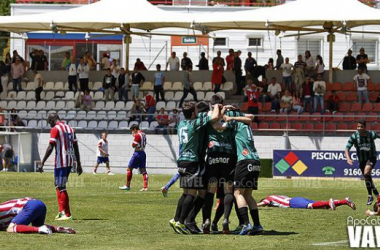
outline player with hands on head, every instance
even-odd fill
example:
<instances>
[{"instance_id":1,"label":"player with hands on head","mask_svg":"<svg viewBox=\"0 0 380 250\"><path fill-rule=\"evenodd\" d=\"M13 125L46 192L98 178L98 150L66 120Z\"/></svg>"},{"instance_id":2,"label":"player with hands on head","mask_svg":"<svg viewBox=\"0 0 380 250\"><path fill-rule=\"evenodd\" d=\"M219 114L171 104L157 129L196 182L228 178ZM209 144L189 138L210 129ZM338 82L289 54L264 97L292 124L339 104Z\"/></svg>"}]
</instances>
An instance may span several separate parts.
<instances>
[{"instance_id":1,"label":"player with hands on head","mask_svg":"<svg viewBox=\"0 0 380 250\"><path fill-rule=\"evenodd\" d=\"M41 174L46 161L55 147L54 174L56 191L59 208L59 212L55 219L58 220L72 220L69 203L69 197L66 189L66 185L72 168L74 164L74 154L77 162L77 168L76 170L79 177L83 171L81 165L78 141L74 129L60 120L59 116L55 112L48 115L48 123L52 128L50 132L50 141L44 157L38 170Z\"/></svg>"}]
</instances>

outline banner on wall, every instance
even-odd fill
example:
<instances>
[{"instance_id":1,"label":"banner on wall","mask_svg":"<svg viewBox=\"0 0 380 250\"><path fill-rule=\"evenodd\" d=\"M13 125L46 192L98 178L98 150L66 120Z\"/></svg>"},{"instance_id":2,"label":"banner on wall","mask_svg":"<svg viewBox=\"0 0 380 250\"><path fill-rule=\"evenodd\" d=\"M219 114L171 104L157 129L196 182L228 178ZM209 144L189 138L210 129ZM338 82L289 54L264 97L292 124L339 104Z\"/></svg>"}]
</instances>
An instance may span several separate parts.
<instances>
[{"instance_id":1,"label":"banner on wall","mask_svg":"<svg viewBox=\"0 0 380 250\"><path fill-rule=\"evenodd\" d=\"M344 151L323 151L315 150L317 151L301 150L273 150L273 176L286 176L321 177L361 177L362 175L361 171L358 166L357 156L355 151L350 151L350 156L354 162L352 166L347 163ZM375 177L380 178L380 167L375 167L372 171L372 176ZM379 162L380 152L377 152Z\"/></svg>"}]
</instances>

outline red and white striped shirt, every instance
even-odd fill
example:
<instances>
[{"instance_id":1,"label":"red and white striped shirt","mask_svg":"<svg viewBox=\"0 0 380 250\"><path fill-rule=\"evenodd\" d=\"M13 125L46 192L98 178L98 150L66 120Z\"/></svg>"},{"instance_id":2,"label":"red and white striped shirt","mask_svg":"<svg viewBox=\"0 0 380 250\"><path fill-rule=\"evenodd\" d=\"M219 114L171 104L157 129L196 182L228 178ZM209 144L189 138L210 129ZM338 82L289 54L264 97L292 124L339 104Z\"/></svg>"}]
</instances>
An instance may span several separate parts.
<instances>
[{"instance_id":1,"label":"red and white striped shirt","mask_svg":"<svg viewBox=\"0 0 380 250\"><path fill-rule=\"evenodd\" d=\"M106 140L100 139L98 142L97 152L97 156L99 157L103 157L105 156L100 150L100 148L108 154L108 141Z\"/></svg>"},{"instance_id":2,"label":"red and white striped shirt","mask_svg":"<svg viewBox=\"0 0 380 250\"><path fill-rule=\"evenodd\" d=\"M50 143L55 145L56 152L55 153L55 157L54 164L55 168L73 167L74 161L74 149L73 144L77 142L75 131L68 125L61 121L60 121L50 130Z\"/></svg>"},{"instance_id":3,"label":"red and white striped shirt","mask_svg":"<svg viewBox=\"0 0 380 250\"><path fill-rule=\"evenodd\" d=\"M11 200L0 204L0 230L2 230L6 229L14 217L16 217L21 211L25 205L29 200L32 200L32 198L26 197L24 198Z\"/></svg>"},{"instance_id":4,"label":"red and white striped shirt","mask_svg":"<svg viewBox=\"0 0 380 250\"><path fill-rule=\"evenodd\" d=\"M291 199L290 197L278 195L269 195L271 196L267 196L264 200L261 201L265 204L269 206L276 207L288 208L290 207L289 203Z\"/></svg>"},{"instance_id":5,"label":"red and white striped shirt","mask_svg":"<svg viewBox=\"0 0 380 250\"><path fill-rule=\"evenodd\" d=\"M136 150L143 151L145 149L146 143L146 136L144 132L140 130L134 135L134 136L132 144Z\"/></svg>"}]
</instances>

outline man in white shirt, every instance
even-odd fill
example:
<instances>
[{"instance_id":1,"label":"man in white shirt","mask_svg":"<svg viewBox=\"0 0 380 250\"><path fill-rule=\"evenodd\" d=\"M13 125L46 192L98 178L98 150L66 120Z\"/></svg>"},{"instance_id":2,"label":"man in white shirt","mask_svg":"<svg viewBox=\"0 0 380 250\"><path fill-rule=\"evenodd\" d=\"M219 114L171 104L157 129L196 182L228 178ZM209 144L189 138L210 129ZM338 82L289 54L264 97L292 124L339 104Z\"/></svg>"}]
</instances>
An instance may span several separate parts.
<instances>
[{"instance_id":1,"label":"man in white shirt","mask_svg":"<svg viewBox=\"0 0 380 250\"><path fill-rule=\"evenodd\" d=\"M85 60L86 59L82 58L80 59L80 63L77 68L77 72L79 76L80 86L81 91L89 90L89 85L88 87L89 79L89 74L90 68L88 64L85 64Z\"/></svg>"},{"instance_id":2,"label":"man in white shirt","mask_svg":"<svg viewBox=\"0 0 380 250\"><path fill-rule=\"evenodd\" d=\"M168 65L170 65L170 71L179 71L180 61L179 63L179 59L180 58L176 57L176 52L172 52L171 57L170 56L167 62L165 70L167 70Z\"/></svg>"},{"instance_id":3,"label":"man in white shirt","mask_svg":"<svg viewBox=\"0 0 380 250\"><path fill-rule=\"evenodd\" d=\"M99 164L104 163L106 164L107 174L110 175L115 175L111 172L109 164L109 160L108 155L109 157L108 150L107 132L102 132L101 138L98 142L97 147L97 162L94 167L93 174L96 175L97 173L97 169L99 165Z\"/></svg>"},{"instance_id":4,"label":"man in white shirt","mask_svg":"<svg viewBox=\"0 0 380 250\"><path fill-rule=\"evenodd\" d=\"M272 77L271 80L271 82L268 87L268 92L267 92L270 98L270 100L272 100L276 97L277 93L283 91L281 90L281 86L280 84L276 82L276 78L274 77Z\"/></svg>"},{"instance_id":5,"label":"man in white shirt","mask_svg":"<svg viewBox=\"0 0 380 250\"><path fill-rule=\"evenodd\" d=\"M44 85L45 87L45 83L41 75L41 74L36 71L34 71L35 76L34 79L35 90L36 102L39 102L41 99L41 93L43 90Z\"/></svg>"},{"instance_id":6,"label":"man in white shirt","mask_svg":"<svg viewBox=\"0 0 380 250\"><path fill-rule=\"evenodd\" d=\"M318 74L317 78L317 82L316 80L313 85L314 97L314 112L316 112L318 107L318 103L320 103L321 109L321 114L325 113L324 112L324 97L326 90L326 84L322 79L322 74Z\"/></svg>"},{"instance_id":7,"label":"man in white shirt","mask_svg":"<svg viewBox=\"0 0 380 250\"><path fill-rule=\"evenodd\" d=\"M293 64L289 63L289 58L287 57L286 56L285 63L281 64L280 69L282 70L283 80L284 88L290 90L288 91L292 92L292 72Z\"/></svg>"},{"instance_id":8,"label":"man in white shirt","mask_svg":"<svg viewBox=\"0 0 380 250\"><path fill-rule=\"evenodd\" d=\"M77 70L75 57L74 56L71 58L71 62L68 68L68 76L69 90L72 91L76 92L78 90L77 81Z\"/></svg>"},{"instance_id":9,"label":"man in white shirt","mask_svg":"<svg viewBox=\"0 0 380 250\"><path fill-rule=\"evenodd\" d=\"M355 81L357 87L358 93L358 100L361 105L362 103L362 97L364 96L366 103L369 103L369 99L367 87L370 77L365 73L363 73L363 69L361 68L358 69L358 74L354 76L353 80Z\"/></svg>"}]
</instances>

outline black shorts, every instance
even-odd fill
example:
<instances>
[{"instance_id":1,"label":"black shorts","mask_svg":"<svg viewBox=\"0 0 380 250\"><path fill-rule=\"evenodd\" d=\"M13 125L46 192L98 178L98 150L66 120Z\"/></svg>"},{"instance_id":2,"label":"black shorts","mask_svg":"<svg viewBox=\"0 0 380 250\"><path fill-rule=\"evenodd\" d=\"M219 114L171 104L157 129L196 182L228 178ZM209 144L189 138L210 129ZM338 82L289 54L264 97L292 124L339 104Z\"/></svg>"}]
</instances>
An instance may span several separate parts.
<instances>
[{"instance_id":1,"label":"black shorts","mask_svg":"<svg viewBox=\"0 0 380 250\"><path fill-rule=\"evenodd\" d=\"M215 152L207 156L206 163L206 183L217 181L218 183L223 182L233 181L234 179L234 172L236 164L236 157L237 156L233 155L226 154L224 153Z\"/></svg>"},{"instance_id":2,"label":"black shorts","mask_svg":"<svg viewBox=\"0 0 380 250\"><path fill-rule=\"evenodd\" d=\"M373 158L370 158L366 161L359 162L359 166L363 174L364 174L364 170L367 165L370 165L372 170L375 167L377 160L374 156Z\"/></svg>"},{"instance_id":3,"label":"black shorts","mask_svg":"<svg viewBox=\"0 0 380 250\"><path fill-rule=\"evenodd\" d=\"M257 190L258 186L258 179L260 171L260 161L254 160L242 160L237 163L235 171L234 182L234 187L239 188L252 188L253 190Z\"/></svg>"},{"instance_id":4,"label":"black shorts","mask_svg":"<svg viewBox=\"0 0 380 250\"><path fill-rule=\"evenodd\" d=\"M183 161L178 163L178 172L180 175L180 186L181 188L194 189L206 189L207 186L205 185L204 180L205 169L197 162L193 162Z\"/></svg>"},{"instance_id":5,"label":"black shorts","mask_svg":"<svg viewBox=\"0 0 380 250\"><path fill-rule=\"evenodd\" d=\"M6 158L13 158L13 150L8 150L4 152L3 157Z\"/></svg>"}]
</instances>

